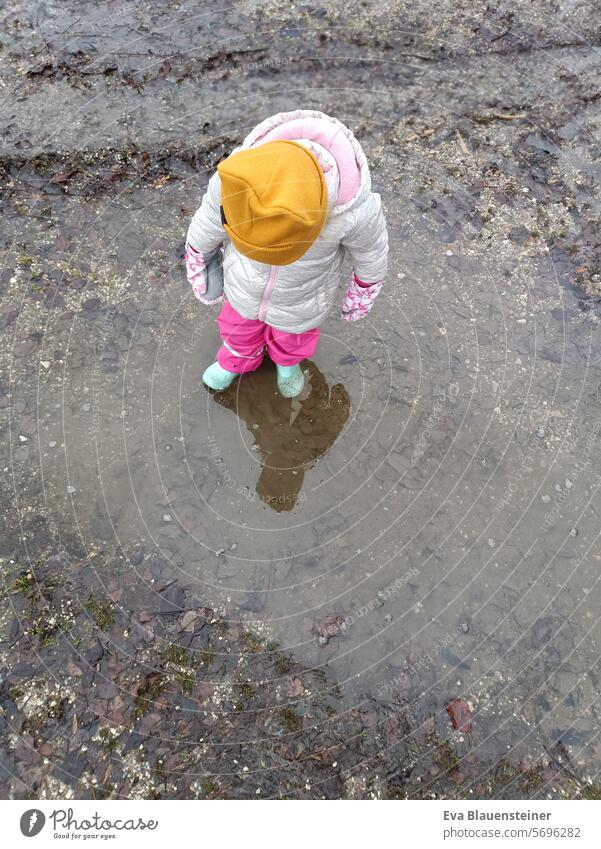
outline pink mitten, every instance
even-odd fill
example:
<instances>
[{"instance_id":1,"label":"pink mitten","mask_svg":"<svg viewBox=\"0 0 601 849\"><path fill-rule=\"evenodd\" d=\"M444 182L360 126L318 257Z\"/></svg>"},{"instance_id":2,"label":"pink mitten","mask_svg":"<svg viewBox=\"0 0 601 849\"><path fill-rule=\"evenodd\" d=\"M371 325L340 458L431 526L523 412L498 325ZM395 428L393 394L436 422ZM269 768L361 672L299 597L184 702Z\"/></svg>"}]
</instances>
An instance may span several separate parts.
<instances>
[{"instance_id":1,"label":"pink mitten","mask_svg":"<svg viewBox=\"0 0 601 849\"><path fill-rule=\"evenodd\" d=\"M217 262L215 257L216 251L206 254L193 248L190 244L186 242L185 258L187 278L192 287L195 297L204 304L209 305L217 304L223 302L223 275L221 263L221 248L218 249L219 255Z\"/></svg>"},{"instance_id":2,"label":"pink mitten","mask_svg":"<svg viewBox=\"0 0 601 849\"><path fill-rule=\"evenodd\" d=\"M345 295L342 305L341 317L345 320L350 321L355 321L365 317L369 314L375 300L383 285L383 281L374 282L370 284L361 282L353 273L349 287Z\"/></svg>"}]
</instances>

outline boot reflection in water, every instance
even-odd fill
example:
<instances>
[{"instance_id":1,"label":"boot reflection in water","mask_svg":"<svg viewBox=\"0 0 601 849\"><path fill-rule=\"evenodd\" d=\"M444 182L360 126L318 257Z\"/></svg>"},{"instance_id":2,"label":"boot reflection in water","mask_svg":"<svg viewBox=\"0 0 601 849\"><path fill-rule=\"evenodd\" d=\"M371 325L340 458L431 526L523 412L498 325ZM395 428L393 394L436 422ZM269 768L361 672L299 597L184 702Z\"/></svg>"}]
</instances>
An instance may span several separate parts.
<instances>
[{"instance_id":1,"label":"boot reflection in water","mask_svg":"<svg viewBox=\"0 0 601 849\"><path fill-rule=\"evenodd\" d=\"M270 362L223 392L214 394L215 401L238 415L255 439L260 451L262 467L256 490L262 501L278 512L289 511L296 505L302 486L305 472L331 447L342 430L350 412L350 398L342 384L336 384L330 392L323 375L311 361L304 361L301 366L305 374L305 385L301 394L295 398L285 398L277 391L275 369Z\"/></svg>"}]
</instances>

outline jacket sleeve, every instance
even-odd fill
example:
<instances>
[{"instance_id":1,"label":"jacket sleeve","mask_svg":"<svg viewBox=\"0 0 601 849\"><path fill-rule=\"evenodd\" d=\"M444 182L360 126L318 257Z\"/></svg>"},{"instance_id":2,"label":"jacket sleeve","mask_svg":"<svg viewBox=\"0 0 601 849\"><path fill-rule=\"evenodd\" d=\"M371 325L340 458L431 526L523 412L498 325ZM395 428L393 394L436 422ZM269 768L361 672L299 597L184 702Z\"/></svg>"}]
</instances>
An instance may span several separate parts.
<instances>
[{"instance_id":1,"label":"jacket sleeve","mask_svg":"<svg viewBox=\"0 0 601 849\"><path fill-rule=\"evenodd\" d=\"M226 235L221 220L220 208L221 204L221 191L219 175L216 171L210 179L200 207L194 215L188 229L186 243L199 252L203 254L209 253L217 248L224 240Z\"/></svg>"},{"instance_id":2,"label":"jacket sleeve","mask_svg":"<svg viewBox=\"0 0 601 849\"><path fill-rule=\"evenodd\" d=\"M355 276L365 283L372 283L381 282L385 277L388 266L388 235L379 194L371 193L369 197L355 210L347 233L341 241L350 256Z\"/></svg>"}]
</instances>

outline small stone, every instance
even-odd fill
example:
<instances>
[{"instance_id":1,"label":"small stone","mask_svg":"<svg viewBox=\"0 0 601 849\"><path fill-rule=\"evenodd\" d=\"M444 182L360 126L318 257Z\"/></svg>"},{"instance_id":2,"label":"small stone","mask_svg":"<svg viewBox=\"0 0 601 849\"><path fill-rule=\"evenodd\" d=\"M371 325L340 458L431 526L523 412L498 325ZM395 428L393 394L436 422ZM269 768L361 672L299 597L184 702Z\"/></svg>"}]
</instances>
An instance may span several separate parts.
<instances>
[{"instance_id":1,"label":"small stone","mask_svg":"<svg viewBox=\"0 0 601 849\"><path fill-rule=\"evenodd\" d=\"M541 427L537 429L536 433L538 437L542 439L543 438L545 437L545 429L542 427Z\"/></svg>"},{"instance_id":2,"label":"small stone","mask_svg":"<svg viewBox=\"0 0 601 849\"><path fill-rule=\"evenodd\" d=\"M460 623L459 627L458 625L458 630L463 633L469 633L470 629L468 623L463 622L465 623Z\"/></svg>"},{"instance_id":3,"label":"small stone","mask_svg":"<svg viewBox=\"0 0 601 849\"><path fill-rule=\"evenodd\" d=\"M326 646L329 641L327 636L321 635L318 638L318 644L321 646Z\"/></svg>"},{"instance_id":4,"label":"small stone","mask_svg":"<svg viewBox=\"0 0 601 849\"><path fill-rule=\"evenodd\" d=\"M575 527L570 530L570 536L574 537L578 536L578 529Z\"/></svg>"},{"instance_id":5,"label":"small stone","mask_svg":"<svg viewBox=\"0 0 601 849\"><path fill-rule=\"evenodd\" d=\"M172 521L172 518L170 514L168 513L164 513L162 518L164 522L168 523Z\"/></svg>"},{"instance_id":6,"label":"small stone","mask_svg":"<svg viewBox=\"0 0 601 849\"><path fill-rule=\"evenodd\" d=\"M166 451L171 451L172 449L172 445L170 444L165 444L164 449Z\"/></svg>"},{"instance_id":7,"label":"small stone","mask_svg":"<svg viewBox=\"0 0 601 849\"><path fill-rule=\"evenodd\" d=\"M86 412L90 410L91 408L91 407L90 403L84 403L81 409Z\"/></svg>"},{"instance_id":8,"label":"small stone","mask_svg":"<svg viewBox=\"0 0 601 849\"><path fill-rule=\"evenodd\" d=\"M194 631L194 624L199 617L199 612L195 610L191 610L186 612L181 621L181 628L186 631Z\"/></svg>"},{"instance_id":9,"label":"small stone","mask_svg":"<svg viewBox=\"0 0 601 849\"><path fill-rule=\"evenodd\" d=\"M19 437L20 442L22 442L23 443L28 441L28 437L24 435L21 434Z\"/></svg>"},{"instance_id":10,"label":"small stone","mask_svg":"<svg viewBox=\"0 0 601 849\"><path fill-rule=\"evenodd\" d=\"M72 494L73 494L76 492L76 488L74 486L70 485L68 486L67 487L67 493Z\"/></svg>"},{"instance_id":11,"label":"small stone","mask_svg":"<svg viewBox=\"0 0 601 849\"><path fill-rule=\"evenodd\" d=\"M495 548L496 544L495 540L491 538L489 538L488 541L488 546L491 548Z\"/></svg>"},{"instance_id":12,"label":"small stone","mask_svg":"<svg viewBox=\"0 0 601 849\"><path fill-rule=\"evenodd\" d=\"M551 501L551 497L547 494L544 494L541 498L543 502L544 503L548 503Z\"/></svg>"},{"instance_id":13,"label":"small stone","mask_svg":"<svg viewBox=\"0 0 601 849\"><path fill-rule=\"evenodd\" d=\"M49 362L51 361L40 361L40 365L45 369L49 369L51 363Z\"/></svg>"},{"instance_id":14,"label":"small stone","mask_svg":"<svg viewBox=\"0 0 601 849\"><path fill-rule=\"evenodd\" d=\"M574 483L568 478L566 478L565 483L565 485L567 489L571 489L574 487Z\"/></svg>"},{"instance_id":15,"label":"small stone","mask_svg":"<svg viewBox=\"0 0 601 849\"><path fill-rule=\"evenodd\" d=\"M384 619L387 622L391 622L393 618L391 614L387 613L389 614L385 614Z\"/></svg>"},{"instance_id":16,"label":"small stone","mask_svg":"<svg viewBox=\"0 0 601 849\"><path fill-rule=\"evenodd\" d=\"M55 440L54 442L53 439L51 442L50 440L48 444L50 448L55 448L57 444Z\"/></svg>"},{"instance_id":17,"label":"small stone","mask_svg":"<svg viewBox=\"0 0 601 849\"><path fill-rule=\"evenodd\" d=\"M225 548L221 547L215 551L216 556L218 557L222 556L225 552Z\"/></svg>"}]
</instances>

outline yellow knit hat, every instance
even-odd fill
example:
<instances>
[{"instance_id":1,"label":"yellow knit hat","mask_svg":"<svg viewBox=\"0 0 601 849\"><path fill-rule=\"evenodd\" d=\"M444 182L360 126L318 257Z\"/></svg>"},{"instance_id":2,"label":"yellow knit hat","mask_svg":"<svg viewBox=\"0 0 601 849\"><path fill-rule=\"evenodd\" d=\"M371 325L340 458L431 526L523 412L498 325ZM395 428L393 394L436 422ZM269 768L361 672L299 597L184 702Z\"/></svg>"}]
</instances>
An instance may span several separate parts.
<instances>
[{"instance_id":1,"label":"yellow knit hat","mask_svg":"<svg viewBox=\"0 0 601 849\"><path fill-rule=\"evenodd\" d=\"M234 245L239 252L258 262L275 265L287 265L299 259L310 247L321 231L326 220L328 205L328 193L323 173L315 156L304 146L295 142L283 140L270 142L234 153L217 166L221 182L222 216L224 227Z\"/></svg>"}]
</instances>

